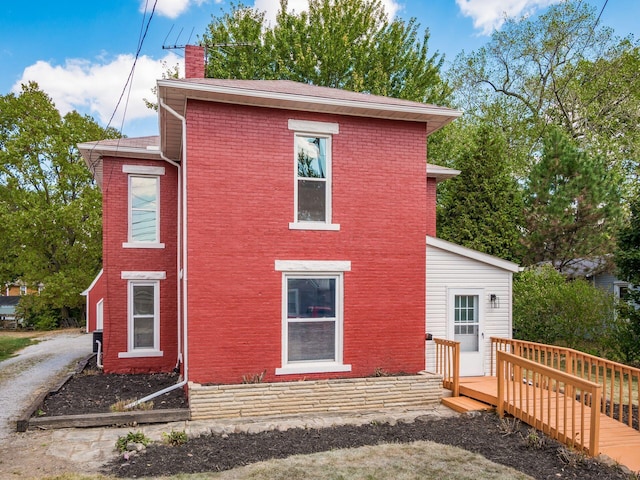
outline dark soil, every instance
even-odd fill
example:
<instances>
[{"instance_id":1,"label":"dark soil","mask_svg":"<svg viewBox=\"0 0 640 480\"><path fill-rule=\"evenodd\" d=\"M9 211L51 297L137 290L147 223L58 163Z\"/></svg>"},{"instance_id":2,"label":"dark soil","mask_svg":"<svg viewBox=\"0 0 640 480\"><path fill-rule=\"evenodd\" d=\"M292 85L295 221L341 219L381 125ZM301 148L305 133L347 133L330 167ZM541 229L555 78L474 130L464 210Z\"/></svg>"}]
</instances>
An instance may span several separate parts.
<instances>
[{"instance_id":1,"label":"dark soil","mask_svg":"<svg viewBox=\"0 0 640 480\"><path fill-rule=\"evenodd\" d=\"M127 401L139 399L177 383L179 379L177 374L138 374L134 375L114 374L103 374L96 366L93 356L84 368L81 373L75 375L56 392L48 395L38 413L39 416L52 416L111 412L110 407L119 401ZM153 399L153 409L163 409L188 408L188 403L183 390L179 388Z\"/></svg>"},{"instance_id":2,"label":"dark soil","mask_svg":"<svg viewBox=\"0 0 640 480\"><path fill-rule=\"evenodd\" d=\"M207 435L189 439L186 444L179 446L152 444L140 454L125 461L122 456L104 466L104 473L122 477L142 477L226 470L264 460L325 451L386 443L403 443L425 440L456 446L479 454L496 463L506 465L538 479L577 478L586 480L629 479L622 471L569 451L561 445L519 422L500 420L493 412L440 419L424 416L411 423L399 423L395 425L374 423L361 426L340 426L322 429L292 429L285 432L271 431L254 434ZM42 408L47 416L107 412L115 401L138 398L178 382L177 376L169 374L135 375L117 375L100 373L95 370L95 363L90 363L83 372L74 376L55 394L48 396ZM188 405L181 389L154 399L154 408L184 408Z\"/></svg>"},{"instance_id":3,"label":"dark soil","mask_svg":"<svg viewBox=\"0 0 640 480\"><path fill-rule=\"evenodd\" d=\"M104 473L122 477L133 477L219 471L273 458L283 458L296 454L303 454L386 443L399 443L427 440L459 447L479 454L496 463L506 465L539 479L629 479L620 469L605 466L593 460L570 452L556 442L545 437L539 432L534 434L526 425L518 424L506 433L497 415L490 413L439 419L420 417L414 423L382 424L369 424L362 426L343 426L321 429L293 429L285 432L271 431L254 434L231 434L226 437L209 435L191 439L183 446L151 445L141 454L126 461L120 458L105 466Z\"/></svg>"}]
</instances>

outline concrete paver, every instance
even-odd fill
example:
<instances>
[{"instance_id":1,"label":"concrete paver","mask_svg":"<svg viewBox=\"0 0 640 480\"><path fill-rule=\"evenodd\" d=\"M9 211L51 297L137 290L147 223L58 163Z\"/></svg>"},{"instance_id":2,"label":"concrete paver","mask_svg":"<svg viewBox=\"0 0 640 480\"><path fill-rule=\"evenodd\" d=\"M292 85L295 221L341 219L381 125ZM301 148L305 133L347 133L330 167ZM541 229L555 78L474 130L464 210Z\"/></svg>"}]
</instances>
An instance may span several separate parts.
<instances>
[{"instance_id":1,"label":"concrete paver","mask_svg":"<svg viewBox=\"0 0 640 480\"><path fill-rule=\"evenodd\" d=\"M125 436L130 432L141 432L155 442L162 442L164 433L175 431L185 431L190 438L205 434L256 433L269 430L285 430L298 427L305 428L320 428L338 425L361 425L373 422L413 422L417 417L427 416L444 418L460 414L440 404L418 410L398 410L360 413L356 412L350 413L315 415L301 415L282 417L261 417L190 421L112 428L74 428L49 431L50 437L46 454L77 463L79 468L84 471L90 470L97 471L102 465L118 456L115 446L117 439L121 436Z\"/></svg>"}]
</instances>

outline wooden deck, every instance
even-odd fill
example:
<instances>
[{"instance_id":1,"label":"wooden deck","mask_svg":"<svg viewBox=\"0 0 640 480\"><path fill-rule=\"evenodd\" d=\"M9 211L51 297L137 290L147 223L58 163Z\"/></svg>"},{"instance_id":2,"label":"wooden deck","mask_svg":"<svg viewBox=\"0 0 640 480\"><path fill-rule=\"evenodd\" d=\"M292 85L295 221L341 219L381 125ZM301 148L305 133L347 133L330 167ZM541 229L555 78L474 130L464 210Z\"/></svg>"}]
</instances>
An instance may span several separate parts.
<instances>
[{"instance_id":1,"label":"wooden deck","mask_svg":"<svg viewBox=\"0 0 640 480\"><path fill-rule=\"evenodd\" d=\"M620 464L624 465L635 472L640 472L640 432L605 415L600 413L600 428L599 439L600 453L608 456ZM460 377L459 394L493 406L497 406L497 377L484 376L486 377ZM550 395L555 396L563 394L539 389L532 386L527 386L523 389L524 395ZM535 424L542 420L533 415L529 424ZM584 429L583 435L587 436L590 432L588 423ZM574 402L577 406L580 402ZM550 428L556 428L552 424Z\"/></svg>"}]
</instances>

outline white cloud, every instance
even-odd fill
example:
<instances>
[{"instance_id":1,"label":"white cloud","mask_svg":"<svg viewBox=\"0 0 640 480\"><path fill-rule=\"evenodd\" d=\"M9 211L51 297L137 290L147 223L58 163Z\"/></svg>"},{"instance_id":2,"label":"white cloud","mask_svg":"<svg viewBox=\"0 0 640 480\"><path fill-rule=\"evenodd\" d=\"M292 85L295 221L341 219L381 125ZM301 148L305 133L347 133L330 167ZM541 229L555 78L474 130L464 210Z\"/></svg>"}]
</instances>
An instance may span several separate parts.
<instances>
[{"instance_id":1,"label":"white cloud","mask_svg":"<svg viewBox=\"0 0 640 480\"><path fill-rule=\"evenodd\" d=\"M181 15L183 13L193 4L200 6L205 3L208 3L208 0L158 0L155 8L155 12L163 16L174 19ZM140 12L151 11L154 0L140 0ZM222 0L214 0L217 5L222 2Z\"/></svg>"},{"instance_id":2,"label":"white cloud","mask_svg":"<svg viewBox=\"0 0 640 480\"><path fill-rule=\"evenodd\" d=\"M21 79L13 86L12 92L20 92L20 85L32 81L37 82L40 88L52 98L57 108L63 115L73 110L94 116L103 126L107 124L122 93L135 57L130 54L122 54L110 60L101 59L95 62L84 59L67 59L64 65L54 65L44 61L39 61L25 69ZM163 59L155 60L144 55L138 58L130 92L126 91L111 126L120 129L126 105L126 120L130 121L157 116L156 112L147 108L142 98L154 99L151 89L156 85L156 80L161 78L165 64L171 68L177 64L183 69L183 60L170 51Z\"/></svg>"},{"instance_id":3,"label":"white cloud","mask_svg":"<svg viewBox=\"0 0 640 480\"><path fill-rule=\"evenodd\" d=\"M532 14L537 10L542 9L554 3L558 3L561 0L455 0L463 15L472 18L474 27L480 30L483 35L490 35L494 29L499 29L504 22L505 16L512 17L518 17Z\"/></svg>"},{"instance_id":4,"label":"white cloud","mask_svg":"<svg viewBox=\"0 0 640 480\"><path fill-rule=\"evenodd\" d=\"M265 21L272 24L274 23L280 6L280 0L254 0L254 8L265 12ZM394 0L382 0L382 4L387 14L390 18L394 18L401 6ZM297 12L306 11L308 8L308 0L288 0L288 10Z\"/></svg>"}]
</instances>

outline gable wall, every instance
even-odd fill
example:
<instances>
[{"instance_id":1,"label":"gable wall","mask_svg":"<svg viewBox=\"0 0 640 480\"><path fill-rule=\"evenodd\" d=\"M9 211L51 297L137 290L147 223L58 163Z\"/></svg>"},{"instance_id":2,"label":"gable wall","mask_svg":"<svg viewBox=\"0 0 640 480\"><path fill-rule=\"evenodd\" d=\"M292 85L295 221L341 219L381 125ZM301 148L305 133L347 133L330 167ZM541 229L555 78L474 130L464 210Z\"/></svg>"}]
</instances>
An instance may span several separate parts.
<instances>
[{"instance_id":1,"label":"gable wall","mask_svg":"<svg viewBox=\"0 0 640 480\"><path fill-rule=\"evenodd\" d=\"M106 373L169 371L176 365L177 357L176 263L177 191L177 170L166 162L145 161L105 157L103 173L103 275L104 287L108 294L104 302L103 364ZM127 352L128 282L120 277L123 271L166 271L166 279L160 281L160 348L163 352L163 357L118 358L118 352ZM122 165L144 165L165 167L165 175L160 176L160 241L165 244L165 248L123 248L122 244L128 240L128 175L122 172Z\"/></svg>"},{"instance_id":2,"label":"gable wall","mask_svg":"<svg viewBox=\"0 0 640 480\"><path fill-rule=\"evenodd\" d=\"M96 308L99 301L104 298L106 294L104 278L102 273L90 290L87 293L87 302L86 300L87 310L86 314L87 320L86 332L90 333L96 330L97 326L97 317Z\"/></svg>"},{"instance_id":3,"label":"gable wall","mask_svg":"<svg viewBox=\"0 0 640 480\"><path fill-rule=\"evenodd\" d=\"M425 164L426 152L425 124L304 113L190 101L188 107L189 304L190 378L193 382L240 383L242 375L266 372L265 381L297 380L303 376L275 375L275 369L281 367L282 273L274 270L274 260L351 260L352 270L344 274L344 363L353 365L351 373L308 375L303 378L363 376L370 375L379 367L388 371L416 373L424 367L424 306L426 194ZM333 222L341 225L340 231L294 231L287 228L294 215L294 132L287 129L289 118L340 123L340 133L333 136Z\"/></svg>"},{"instance_id":4,"label":"gable wall","mask_svg":"<svg viewBox=\"0 0 640 480\"><path fill-rule=\"evenodd\" d=\"M426 323L426 331L439 338L449 338L447 330L448 300L448 290L454 288L484 288L484 323L485 361L484 370L487 376L490 372L490 336L510 338L512 334L511 309L512 305L511 282L511 272L432 246L427 246ZM435 371L435 344L431 341L427 341L427 371ZM495 294L499 302L496 307L490 306L489 294Z\"/></svg>"}]
</instances>

